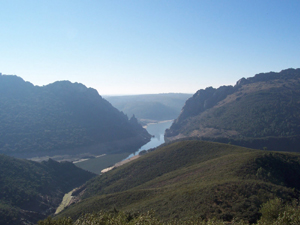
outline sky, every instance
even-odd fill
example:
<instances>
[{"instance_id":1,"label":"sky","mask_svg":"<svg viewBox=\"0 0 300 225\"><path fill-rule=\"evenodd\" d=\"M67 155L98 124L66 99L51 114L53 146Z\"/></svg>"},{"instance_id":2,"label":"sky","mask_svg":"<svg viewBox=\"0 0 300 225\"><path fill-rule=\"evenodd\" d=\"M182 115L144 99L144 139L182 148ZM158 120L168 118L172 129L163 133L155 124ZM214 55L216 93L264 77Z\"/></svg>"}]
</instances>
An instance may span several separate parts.
<instances>
[{"instance_id":1,"label":"sky","mask_svg":"<svg viewBox=\"0 0 300 225\"><path fill-rule=\"evenodd\" d=\"M223 85L233 85L242 77L251 77L258 73L271 71L278 72L284 69L300 67L300 0L293 0L146 0L0 0L0 73L19 76L35 85L41 86L61 80L68 80L81 83L98 91L100 95L118 95L164 93L192 93L210 86L217 88Z\"/></svg>"}]
</instances>

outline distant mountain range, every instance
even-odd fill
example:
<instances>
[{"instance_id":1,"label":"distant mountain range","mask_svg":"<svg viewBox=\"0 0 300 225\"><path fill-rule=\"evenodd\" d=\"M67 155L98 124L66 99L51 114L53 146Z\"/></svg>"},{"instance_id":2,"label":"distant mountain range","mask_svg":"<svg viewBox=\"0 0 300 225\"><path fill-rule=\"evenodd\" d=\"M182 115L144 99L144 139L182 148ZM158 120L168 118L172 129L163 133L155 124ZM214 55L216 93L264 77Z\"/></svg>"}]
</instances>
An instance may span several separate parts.
<instances>
[{"instance_id":1,"label":"distant mountain range","mask_svg":"<svg viewBox=\"0 0 300 225\"><path fill-rule=\"evenodd\" d=\"M188 98L192 96L192 94L169 93L167 94L149 94L141 95L119 96L104 96L104 98L108 100L112 105L130 117L134 115L138 118L140 122L151 122L151 120L155 121L170 120L174 119L178 117L183 106L185 102Z\"/></svg>"},{"instance_id":2,"label":"distant mountain range","mask_svg":"<svg viewBox=\"0 0 300 225\"><path fill-rule=\"evenodd\" d=\"M253 77L247 79L243 78L237 82L235 86L223 86L216 89L211 87L197 91L192 97L187 100L179 117L175 120L170 129L166 131L165 138L169 141L181 138L199 138L203 140L209 140L240 145L255 148L286 151L300 151L300 69L287 69L278 73L274 72L257 74Z\"/></svg>"},{"instance_id":3,"label":"distant mountain range","mask_svg":"<svg viewBox=\"0 0 300 225\"><path fill-rule=\"evenodd\" d=\"M54 212L61 202L62 198L64 194L81 185L96 175L76 167L73 163L68 162L63 162L59 163L50 159L41 163L31 161L23 159L18 159L0 154L0 224L19 225L32 224L36 224L38 220L43 219Z\"/></svg>"},{"instance_id":4,"label":"distant mountain range","mask_svg":"<svg viewBox=\"0 0 300 225\"><path fill-rule=\"evenodd\" d=\"M111 104L101 97L95 89L85 87L83 84L60 81L41 87L35 86L19 77L0 74L0 153L12 155L19 157L30 157L48 155L61 155L100 154L106 153L112 151L124 151L133 152L138 148L150 140L150 136L145 129L140 126L135 119L129 120L126 115L114 108Z\"/></svg>"}]
</instances>

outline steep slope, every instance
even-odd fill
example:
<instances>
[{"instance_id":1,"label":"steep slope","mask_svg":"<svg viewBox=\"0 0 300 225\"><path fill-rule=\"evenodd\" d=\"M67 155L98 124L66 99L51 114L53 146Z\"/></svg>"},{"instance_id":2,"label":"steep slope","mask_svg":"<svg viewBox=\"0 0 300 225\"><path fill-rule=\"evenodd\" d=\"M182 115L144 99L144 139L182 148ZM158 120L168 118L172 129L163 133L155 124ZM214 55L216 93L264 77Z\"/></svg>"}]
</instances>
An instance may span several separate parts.
<instances>
[{"instance_id":1,"label":"steep slope","mask_svg":"<svg viewBox=\"0 0 300 225\"><path fill-rule=\"evenodd\" d=\"M94 152L97 154L104 154L98 150L101 149L107 152L110 148L119 151L129 151L130 147L132 151L151 140L147 131L137 124L130 122L126 116L115 108L98 94L96 90L88 88L81 84L67 81L61 81L41 87L35 86L19 77L15 76L0 75L0 84L0 152L13 155L20 157L27 157L32 153L31 155L79 154L83 152Z\"/></svg>"},{"instance_id":2,"label":"steep slope","mask_svg":"<svg viewBox=\"0 0 300 225\"><path fill-rule=\"evenodd\" d=\"M59 163L50 159L41 163L34 162L22 159L18 159L3 155L0 155L0 224L8 224L12 225L17 224L34 224L40 219L44 218L55 211L56 207L60 204L62 198L65 193L83 184L88 180L95 176L95 175L79 168L68 162L63 162Z\"/></svg>"},{"instance_id":3,"label":"steep slope","mask_svg":"<svg viewBox=\"0 0 300 225\"><path fill-rule=\"evenodd\" d=\"M161 121L162 120L169 120L177 118L185 102L188 98L193 95L189 94L167 93L169 94L152 94L142 95L120 96L105 96L105 100L106 99L115 107L126 114L130 117L134 115L142 121L157 120Z\"/></svg>"},{"instance_id":4,"label":"steep slope","mask_svg":"<svg viewBox=\"0 0 300 225\"><path fill-rule=\"evenodd\" d=\"M242 218L252 222L256 221L260 216L259 209L261 204L276 196L280 197L288 201L298 196L300 188L300 154L295 154L269 152L248 149L230 145L199 141L183 141L169 144L141 157L135 161L104 174L88 182L82 200L61 213L58 217L69 216L76 218L82 213L104 210L118 210L136 212L146 212L153 209L156 216L167 221L174 218L187 219L192 217L211 218L215 217L228 221L234 218Z\"/></svg>"},{"instance_id":5,"label":"steep slope","mask_svg":"<svg viewBox=\"0 0 300 225\"><path fill-rule=\"evenodd\" d=\"M239 80L235 86L223 86L217 89L211 87L204 90L200 90L191 98L187 100L179 117L175 120L170 129L166 131L165 136L167 140L174 140L179 138L194 137L210 140L235 143L250 147L259 148L267 147L269 149L287 151L299 151L300 141L300 69L288 69L277 73L273 72L258 74L255 77Z\"/></svg>"}]
</instances>

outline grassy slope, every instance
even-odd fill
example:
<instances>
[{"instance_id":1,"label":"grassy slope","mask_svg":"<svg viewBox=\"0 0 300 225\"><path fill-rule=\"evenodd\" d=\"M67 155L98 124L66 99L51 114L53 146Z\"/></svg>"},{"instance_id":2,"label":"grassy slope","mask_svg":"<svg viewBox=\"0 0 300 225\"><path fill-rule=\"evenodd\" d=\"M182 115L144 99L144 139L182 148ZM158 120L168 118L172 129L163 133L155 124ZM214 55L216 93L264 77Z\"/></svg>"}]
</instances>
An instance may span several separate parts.
<instances>
[{"instance_id":1,"label":"grassy slope","mask_svg":"<svg viewBox=\"0 0 300 225\"><path fill-rule=\"evenodd\" d=\"M91 173L78 168L71 163L67 162L59 163L52 160L45 162L39 163L26 160L17 159L4 155L0 155L0 224L23 224L22 219L25 221L35 222L39 219L43 218L55 210L55 209L59 204L64 194L76 187L81 185L89 179L95 176Z\"/></svg>"},{"instance_id":2,"label":"grassy slope","mask_svg":"<svg viewBox=\"0 0 300 225\"><path fill-rule=\"evenodd\" d=\"M279 153L258 151L229 145L197 141L185 141L168 145L146 155L135 161L96 178L90 181L84 196L84 200L78 204L70 207L60 215L76 217L82 213L100 210L110 210L114 208L130 211L146 211L151 209L155 211L156 215L164 219L178 218L187 218L194 216L207 218L215 216L225 220L230 220L234 217L243 218L254 222L259 216L259 208L262 203L275 196L288 200L296 197L299 192L300 184L298 180L300 173L299 155L295 154Z\"/></svg>"}]
</instances>

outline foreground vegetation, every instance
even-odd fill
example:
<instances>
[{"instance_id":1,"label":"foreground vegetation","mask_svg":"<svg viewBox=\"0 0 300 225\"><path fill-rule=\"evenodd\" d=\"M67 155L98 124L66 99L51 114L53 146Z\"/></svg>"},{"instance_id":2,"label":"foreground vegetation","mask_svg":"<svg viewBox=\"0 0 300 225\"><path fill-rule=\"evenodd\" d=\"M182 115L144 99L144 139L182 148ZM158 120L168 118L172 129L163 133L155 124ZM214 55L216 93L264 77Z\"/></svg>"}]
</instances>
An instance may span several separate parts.
<instances>
[{"instance_id":1,"label":"foreground vegetation","mask_svg":"<svg viewBox=\"0 0 300 225\"><path fill-rule=\"evenodd\" d=\"M175 219L165 222L158 219L150 212L144 214L134 213L129 213L119 212L115 210L114 212L108 212L88 213L81 216L75 221L70 218L63 218L55 220L50 217L43 221L39 221L38 225L93 225L97 224L106 225L120 225L124 224L133 225L139 224L158 225L224 225L229 223L221 220L214 219L210 219L204 220L201 218L190 218L186 220ZM258 225L296 225L300 224L300 206L296 200L290 204L286 203L281 199L275 198L263 204L260 210L261 216L255 224ZM236 225L248 225L249 222L242 220L234 220L229 224Z\"/></svg>"},{"instance_id":2,"label":"foreground vegetation","mask_svg":"<svg viewBox=\"0 0 300 225\"><path fill-rule=\"evenodd\" d=\"M226 144L198 141L182 141L166 145L131 162L95 178L89 181L79 203L72 205L62 212L57 218L69 217L76 221L81 214L97 212L103 210L108 211L116 208L122 211L132 213L139 212L143 214L152 209L159 221L166 222L180 219L184 221L194 217L206 220L213 218L223 221L242 220L255 224L261 216L260 207L271 199L279 198L286 202L291 202L300 195L300 155L295 153L268 152L244 148Z\"/></svg>"}]
</instances>

